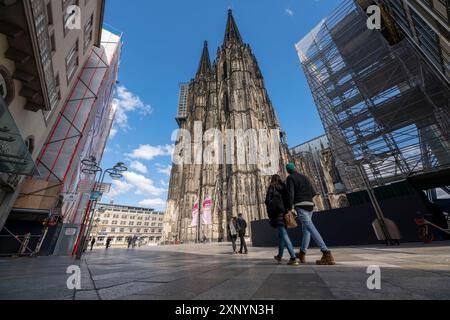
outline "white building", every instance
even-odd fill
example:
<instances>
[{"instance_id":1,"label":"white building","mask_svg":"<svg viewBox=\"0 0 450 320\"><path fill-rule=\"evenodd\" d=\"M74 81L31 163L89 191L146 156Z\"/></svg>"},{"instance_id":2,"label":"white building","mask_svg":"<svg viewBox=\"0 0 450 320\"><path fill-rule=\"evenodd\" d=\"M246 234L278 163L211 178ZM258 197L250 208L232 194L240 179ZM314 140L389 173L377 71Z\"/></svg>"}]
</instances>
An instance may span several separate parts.
<instances>
[{"instance_id":1,"label":"white building","mask_svg":"<svg viewBox=\"0 0 450 320\"><path fill-rule=\"evenodd\" d=\"M156 211L152 209L110 204L98 204L94 217L90 241L94 236L96 239L96 247L104 247L108 238L112 238L111 247L128 247L128 240L134 237L138 239L137 244L144 245L157 245L162 239L162 234L164 213Z\"/></svg>"}]
</instances>

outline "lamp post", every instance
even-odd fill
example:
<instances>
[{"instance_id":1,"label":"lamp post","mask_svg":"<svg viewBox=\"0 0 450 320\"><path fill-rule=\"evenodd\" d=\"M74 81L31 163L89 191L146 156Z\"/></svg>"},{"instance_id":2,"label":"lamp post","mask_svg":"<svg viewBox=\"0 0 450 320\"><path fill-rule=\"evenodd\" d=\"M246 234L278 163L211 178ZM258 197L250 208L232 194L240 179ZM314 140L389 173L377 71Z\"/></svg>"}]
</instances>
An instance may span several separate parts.
<instances>
[{"instance_id":1,"label":"lamp post","mask_svg":"<svg viewBox=\"0 0 450 320\"><path fill-rule=\"evenodd\" d=\"M374 190L372 186L365 170L363 166L364 163L368 163L368 160L364 159L358 161L347 162L347 163L340 160L335 161L337 166L342 164L348 166L355 166L357 171L361 178L369 196L372 206L375 212L376 216L386 240L387 245L396 245L392 238L390 234L389 230L385 222L385 217L377 198ZM346 166L346 170L350 169Z\"/></svg>"},{"instance_id":2,"label":"lamp post","mask_svg":"<svg viewBox=\"0 0 450 320\"><path fill-rule=\"evenodd\" d=\"M118 180L123 177L123 173L127 171L128 169L123 162L118 162L114 167L104 170L100 167L98 165L95 156L81 161L82 165L81 171L85 174L90 175L95 175L95 179L100 172L100 179L95 182L83 219L78 238L74 248L73 254L79 261L85 248L87 239L88 239L98 200L102 194L102 187L107 173L113 180ZM88 228L85 228L87 224Z\"/></svg>"}]
</instances>

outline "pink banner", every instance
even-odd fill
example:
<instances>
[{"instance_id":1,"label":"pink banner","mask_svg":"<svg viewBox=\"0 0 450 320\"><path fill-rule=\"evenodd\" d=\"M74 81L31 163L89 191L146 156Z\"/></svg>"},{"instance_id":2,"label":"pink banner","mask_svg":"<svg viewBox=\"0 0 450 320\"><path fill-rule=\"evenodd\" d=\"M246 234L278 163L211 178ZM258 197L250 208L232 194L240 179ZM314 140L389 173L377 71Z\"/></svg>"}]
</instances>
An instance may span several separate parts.
<instances>
[{"instance_id":1,"label":"pink banner","mask_svg":"<svg viewBox=\"0 0 450 320\"><path fill-rule=\"evenodd\" d=\"M203 203L202 222L205 225L212 225L212 216L211 212L212 208L212 199L208 197L208 198L205 199Z\"/></svg>"},{"instance_id":2,"label":"pink banner","mask_svg":"<svg viewBox=\"0 0 450 320\"><path fill-rule=\"evenodd\" d=\"M196 201L193 207L192 214L192 221L191 226L198 226L199 214L199 203L200 202Z\"/></svg>"}]
</instances>

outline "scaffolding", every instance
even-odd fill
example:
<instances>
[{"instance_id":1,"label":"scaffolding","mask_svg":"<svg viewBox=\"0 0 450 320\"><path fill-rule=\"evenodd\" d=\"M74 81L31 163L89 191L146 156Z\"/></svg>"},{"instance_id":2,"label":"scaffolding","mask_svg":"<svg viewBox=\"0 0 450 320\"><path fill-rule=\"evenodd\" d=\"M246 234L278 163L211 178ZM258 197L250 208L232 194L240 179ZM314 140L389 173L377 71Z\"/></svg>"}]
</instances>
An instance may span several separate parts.
<instances>
[{"instance_id":1,"label":"scaffolding","mask_svg":"<svg viewBox=\"0 0 450 320\"><path fill-rule=\"evenodd\" d=\"M391 45L379 30L370 30L367 26L368 17L355 0L345 0L329 17L324 20L296 45L302 64L340 172L346 172L341 178L349 191L357 191L365 188L357 167L361 165L373 186L378 186L405 179L410 176L426 172L435 172L450 167L450 147L449 86L439 78L413 45L406 38Z\"/></svg>"},{"instance_id":2,"label":"scaffolding","mask_svg":"<svg viewBox=\"0 0 450 320\"><path fill-rule=\"evenodd\" d=\"M116 86L122 42L122 34L116 34L103 28L100 47L93 47L74 84L67 99L56 117L55 123L36 163L39 173L28 180L24 187L26 191L19 195L15 207L22 208L50 209L53 214L57 213L63 216L63 223L79 224L90 199L90 192L94 189L95 177L91 175L86 175L81 172L81 160L94 156L100 163L116 112L116 104L113 99ZM85 187L91 183L91 188Z\"/></svg>"}]
</instances>

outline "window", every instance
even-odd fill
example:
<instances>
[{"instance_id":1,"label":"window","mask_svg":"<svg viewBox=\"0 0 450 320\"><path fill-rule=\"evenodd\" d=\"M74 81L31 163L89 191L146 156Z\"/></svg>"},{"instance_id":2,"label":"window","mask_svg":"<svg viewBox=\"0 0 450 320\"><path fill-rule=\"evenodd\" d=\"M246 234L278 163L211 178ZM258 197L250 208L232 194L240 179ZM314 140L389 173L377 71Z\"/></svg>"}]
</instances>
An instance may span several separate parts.
<instances>
[{"instance_id":1,"label":"window","mask_svg":"<svg viewBox=\"0 0 450 320\"><path fill-rule=\"evenodd\" d=\"M78 56L78 40L74 45L69 51L66 57L66 63L67 83L69 84L75 75L75 74L77 70L79 61Z\"/></svg>"},{"instance_id":2,"label":"window","mask_svg":"<svg viewBox=\"0 0 450 320\"><path fill-rule=\"evenodd\" d=\"M50 1L47 5L47 11L48 23L49 25L53 25L53 17L52 2Z\"/></svg>"},{"instance_id":3,"label":"window","mask_svg":"<svg viewBox=\"0 0 450 320\"><path fill-rule=\"evenodd\" d=\"M92 40L93 36L93 15L91 15L91 16L87 22L84 27L84 52L88 48Z\"/></svg>"},{"instance_id":4,"label":"window","mask_svg":"<svg viewBox=\"0 0 450 320\"><path fill-rule=\"evenodd\" d=\"M74 0L63 0L63 10L64 14L63 18L64 34L65 37L70 30L71 29L67 28L67 24L70 19L73 19L77 12L73 10L68 12L67 10L69 6L74 5L78 5L78 1Z\"/></svg>"},{"instance_id":5,"label":"window","mask_svg":"<svg viewBox=\"0 0 450 320\"><path fill-rule=\"evenodd\" d=\"M25 144L30 154L33 154L35 147L35 140L33 136L30 136L25 139Z\"/></svg>"}]
</instances>

